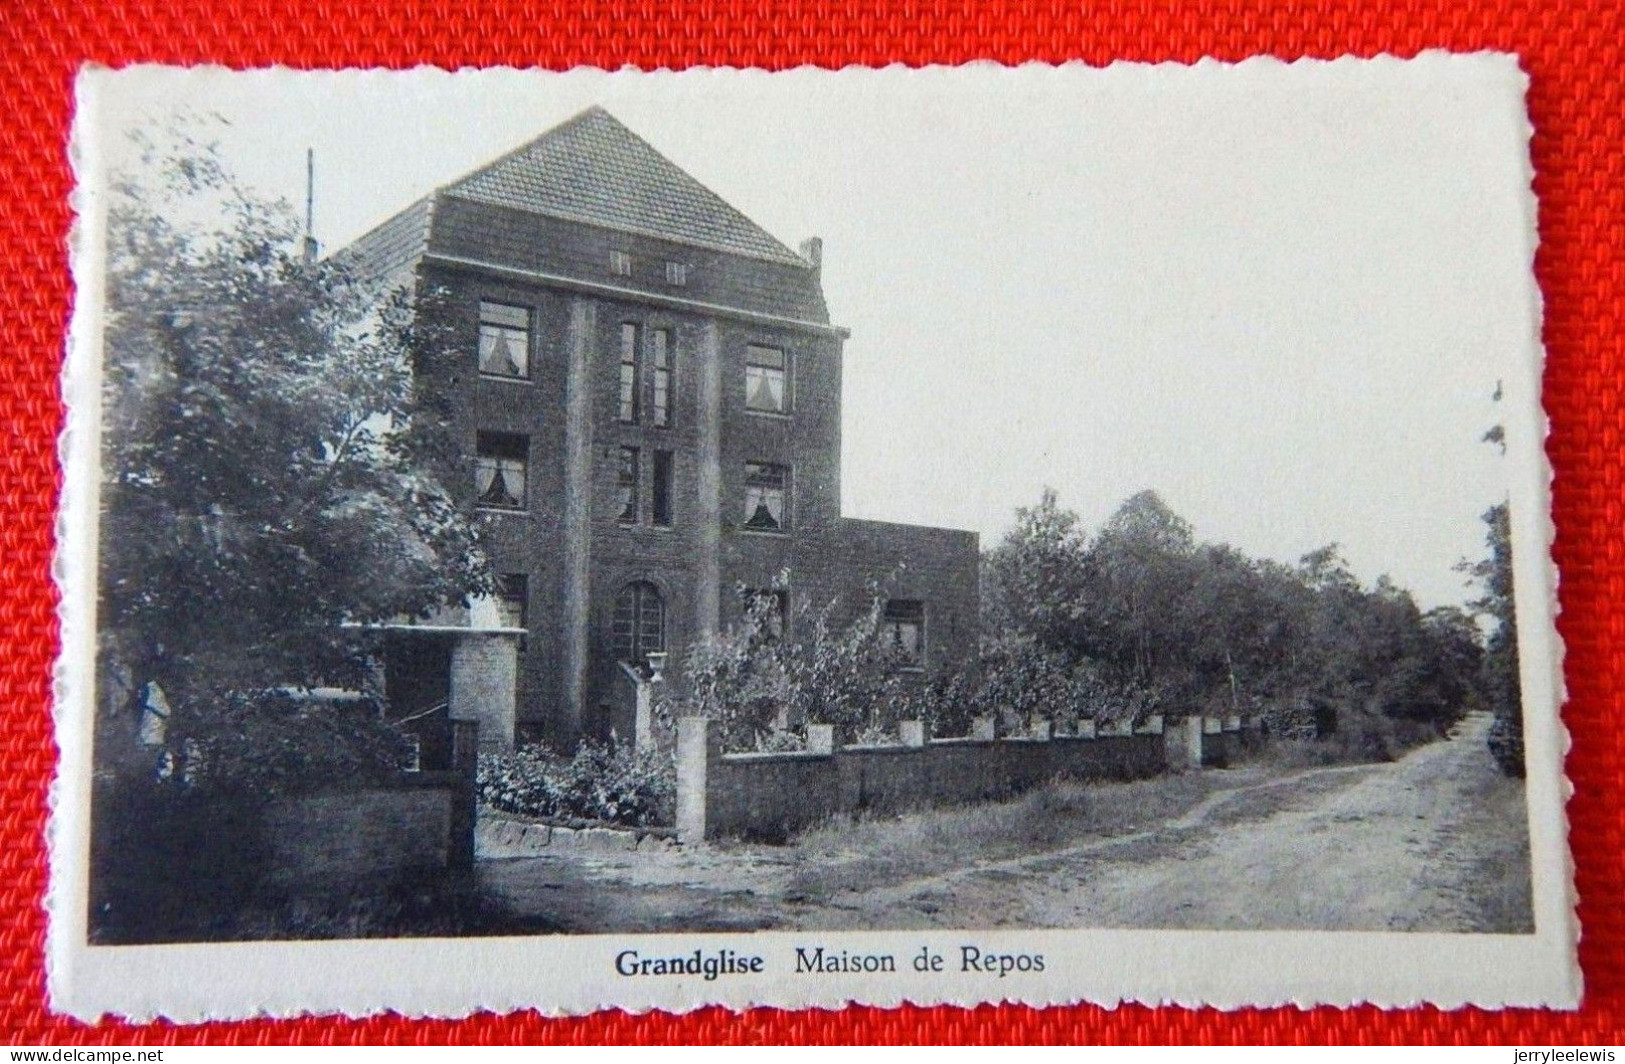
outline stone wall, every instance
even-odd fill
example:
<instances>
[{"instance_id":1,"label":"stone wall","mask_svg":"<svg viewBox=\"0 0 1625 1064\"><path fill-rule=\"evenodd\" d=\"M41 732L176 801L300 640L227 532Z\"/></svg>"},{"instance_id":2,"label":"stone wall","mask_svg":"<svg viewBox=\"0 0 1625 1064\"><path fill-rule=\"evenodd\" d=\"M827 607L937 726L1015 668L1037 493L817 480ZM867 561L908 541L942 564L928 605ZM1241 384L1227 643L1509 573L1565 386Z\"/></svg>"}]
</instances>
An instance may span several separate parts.
<instances>
[{"instance_id":1,"label":"stone wall","mask_svg":"<svg viewBox=\"0 0 1625 1064\"><path fill-rule=\"evenodd\" d=\"M297 886L329 883L446 868L449 858L453 795L449 788L427 786L413 789L378 789L295 797L272 802L264 811L263 828L268 860L268 879L277 886Z\"/></svg>"},{"instance_id":2,"label":"stone wall","mask_svg":"<svg viewBox=\"0 0 1625 1064\"><path fill-rule=\"evenodd\" d=\"M678 830L683 841L730 837L779 840L837 814L882 814L917 808L954 805L1008 797L1060 777L1082 780L1139 778L1158 774L1168 768L1161 725L1138 733L1090 738L1074 736L991 739L929 739L918 725L908 728L915 745L835 748L827 752L722 755L712 722L691 717L680 722L678 752Z\"/></svg>"},{"instance_id":3,"label":"stone wall","mask_svg":"<svg viewBox=\"0 0 1625 1064\"><path fill-rule=\"evenodd\" d=\"M280 888L331 888L352 882L471 870L474 856L475 810L475 773L478 725L467 721L450 722L451 769L405 773L390 784L279 798L268 802L259 814L257 827L267 885Z\"/></svg>"}]
</instances>

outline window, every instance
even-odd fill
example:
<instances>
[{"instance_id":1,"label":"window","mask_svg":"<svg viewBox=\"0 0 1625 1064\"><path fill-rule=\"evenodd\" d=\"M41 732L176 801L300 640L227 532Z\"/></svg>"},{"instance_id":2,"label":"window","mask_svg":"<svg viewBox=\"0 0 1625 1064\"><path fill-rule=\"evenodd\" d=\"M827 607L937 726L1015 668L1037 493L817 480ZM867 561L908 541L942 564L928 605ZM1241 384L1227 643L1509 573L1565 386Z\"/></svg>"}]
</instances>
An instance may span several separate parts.
<instances>
[{"instance_id":1,"label":"window","mask_svg":"<svg viewBox=\"0 0 1625 1064\"><path fill-rule=\"evenodd\" d=\"M609 256L610 266L610 271L613 275L621 277L629 277L632 272L632 262L630 254L624 251L611 251Z\"/></svg>"},{"instance_id":2,"label":"window","mask_svg":"<svg viewBox=\"0 0 1625 1064\"><path fill-rule=\"evenodd\" d=\"M747 349L746 364L746 408L752 412L785 413L788 409L787 362L784 350L751 344Z\"/></svg>"},{"instance_id":3,"label":"window","mask_svg":"<svg viewBox=\"0 0 1625 1064\"><path fill-rule=\"evenodd\" d=\"M920 668L924 665L925 613L924 603L917 600L903 600L893 599L886 602L879 635L887 647L896 655L905 668Z\"/></svg>"},{"instance_id":4,"label":"window","mask_svg":"<svg viewBox=\"0 0 1625 1064\"><path fill-rule=\"evenodd\" d=\"M496 589L498 614L501 627L524 629L528 627L527 619L528 609L528 580L525 574L506 573L498 576Z\"/></svg>"},{"instance_id":5,"label":"window","mask_svg":"<svg viewBox=\"0 0 1625 1064\"><path fill-rule=\"evenodd\" d=\"M623 587L617 596L611 627L611 641L617 660L640 666L646 663L648 654L665 652L664 603L659 591L653 584L638 580Z\"/></svg>"},{"instance_id":6,"label":"window","mask_svg":"<svg viewBox=\"0 0 1625 1064\"><path fill-rule=\"evenodd\" d=\"M673 452L664 450L656 450L653 456L651 506L651 518L654 525L669 528L672 524L672 496Z\"/></svg>"},{"instance_id":7,"label":"window","mask_svg":"<svg viewBox=\"0 0 1625 1064\"><path fill-rule=\"evenodd\" d=\"M666 283L676 286L685 286L688 274L688 266L683 263L668 261L665 264Z\"/></svg>"},{"instance_id":8,"label":"window","mask_svg":"<svg viewBox=\"0 0 1625 1064\"><path fill-rule=\"evenodd\" d=\"M744 514L744 527L751 530L768 531L785 531L788 527L788 513L786 507L789 472L788 467L772 464L751 462L746 464L746 488Z\"/></svg>"},{"instance_id":9,"label":"window","mask_svg":"<svg viewBox=\"0 0 1625 1064\"><path fill-rule=\"evenodd\" d=\"M528 438L522 435L488 432L479 432L476 441L476 495L479 506L513 510L525 510L528 452Z\"/></svg>"},{"instance_id":10,"label":"window","mask_svg":"<svg viewBox=\"0 0 1625 1064\"><path fill-rule=\"evenodd\" d=\"M639 515L638 494L639 468L639 450L633 447L621 447L619 453L619 463L617 483L621 508L618 519L622 524L635 524Z\"/></svg>"},{"instance_id":11,"label":"window","mask_svg":"<svg viewBox=\"0 0 1625 1064\"><path fill-rule=\"evenodd\" d=\"M528 360L530 341L530 314L526 309L482 300L480 304L479 351L479 372L484 375L514 379L526 379L529 373Z\"/></svg>"},{"instance_id":12,"label":"window","mask_svg":"<svg viewBox=\"0 0 1625 1064\"><path fill-rule=\"evenodd\" d=\"M672 385L672 365L674 354L672 347L672 332L667 329L654 329L651 334L652 356L652 424L657 427L669 427L671 422Z\"/></svg>"},{"instance_id":13,"label":"window","mask_svg":"<svg viewBox=\"0 0 1625 1064\"><path fill-rule=\"evenodd\" d=\"M789 593L783 589L745 589L743 593L747 617L752 614L760 617L762 625L761 636L768 641L775 641L783 637L788 627L789 607Z\"/></svg>"},{"instance_id":14,"label":"window","mask_svg":"<svg viewBox=\"0 0 1625 1064\"><path fill-rule=\"evenodd\" d=\"M620 349L619 404L619 421L626 423L637 423L640 404L640 366L639 351L640 327L634 323L623 323L621 327Z\"/></svg>"}]
</instances>

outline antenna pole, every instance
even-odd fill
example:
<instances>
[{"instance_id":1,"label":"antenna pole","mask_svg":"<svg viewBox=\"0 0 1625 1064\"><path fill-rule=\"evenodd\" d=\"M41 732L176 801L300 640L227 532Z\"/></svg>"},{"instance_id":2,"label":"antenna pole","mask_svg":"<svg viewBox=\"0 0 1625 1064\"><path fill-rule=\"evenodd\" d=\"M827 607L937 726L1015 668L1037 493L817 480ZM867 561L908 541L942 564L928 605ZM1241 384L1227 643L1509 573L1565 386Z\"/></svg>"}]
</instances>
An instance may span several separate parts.
<instances>
[{"instance_id":1,"label":"antenna pole","mask_svg":"<svg viewBox=\"0 0 1625 1064\"><path fill-rule=\"evenodd\" d=\"M318 255L319 247L313 233L314 175L314 153L312 148L307 148L307 184L304 253L304 262L313 263Z\"/></svg>"}]
</instances>

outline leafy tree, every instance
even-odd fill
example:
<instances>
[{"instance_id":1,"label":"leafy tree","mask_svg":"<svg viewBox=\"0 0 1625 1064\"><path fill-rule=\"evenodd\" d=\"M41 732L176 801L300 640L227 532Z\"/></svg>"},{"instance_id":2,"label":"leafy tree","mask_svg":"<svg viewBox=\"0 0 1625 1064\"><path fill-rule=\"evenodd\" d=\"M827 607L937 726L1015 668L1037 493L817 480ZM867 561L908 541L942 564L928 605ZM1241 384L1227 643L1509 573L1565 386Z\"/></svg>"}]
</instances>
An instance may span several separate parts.
<instances>
[{"instance_id":1,"label":"leafy tree","mask_svg":"<svg viewBox=\"0 0 1625 1064\"><path fill-rule=\"evenodd\" d=\"M1104 526L1089 553L1091 604L1100 620L1097 637L1084 647L1085 655L1114 666L1125 680L1151 689L1188 687L1187 621L1182 604L1196 571L1195 545L1190 525L1177 515L1154 492L1144 491L1125 501Z\"/></svg>"},{"instance_id":2,"label":"leafy tree","mask_svg":"<svg viewBox=\"0 0 1625 1064\"><path fill-rule=\"evenodd\" d=\"M1443 733L1474 697L1479 647L1476 629L1459 609L1422 614L1410 594L1383 577L1372 588L1361 585L1335 543L1308 553L1296 567L1250 558L1229 546L1197 543L1191 526L1153 492L1141 492L1125 502L1091 541L1078 527L1076 519L1047 491L1036 508L1019 510L1016 530L988 556L988 571L1002 599L985 632L981 682L958 677L937 685L955 720L1003 708L1029 716L1046 711L1105 721L1159 711L1168 717L1265 711L1276 729L1286 734L1332 738L1347 757L1387 758L1405 746Z\"/></svg>"},{"instance_id":3,"label":"leafy tree","mask_svg":"<svg viewBox=\"0 0 1625 1064\"><path fill-rule=\"evenodd\" d=\"M836 598L815 609L806 601L799 603L793 625L795 638L781 638L775 634L778 606L772 595L748 597L743 623L695 642L683 662L684 691L662 708L662 716L696 715L718 722L725 750L768 750L792 745L790 728L807 723L834 725L840 741L871 740L890 733L900 720L917 718L926 711L915 685L901 676L901 653L880 637L886 597L882 581L871 582L861 609L844 625L835 620L844 605ZM785 575L775 581L774 590L788 590Z\"/></svg>"},{"instance_id":4,"label":"leafy tree","mask_svg":"<svg viewBox=\"0 0 1625 1064\"><path fill-rule=\"evenodd\" d=\"M1059 656L1046 650L1030 637L1017 636L984 641L980 654L981 681L977 696L977 716L994 716L997 730L1005 734L1023 732L1032 720L1056 717L1061 710L1071 707L1072 695L1069 669Z\"/></svg>"},{"instance_id":5,"label":"leafy tree","mask_svg":"<svg viewBox=\"0 0 1625 1064\"><path fill-rule=\"evenodd\" d=\"M887 595L882 581L872 581L861 609L845 626L831 621L840 602L832 601L816 611L803 607L796 622L797 638L773 642L767 647L784 680L788 719L834 725L838 736L849 742L860 736L872 741L893 728L900 719L917 715L910 684L900 676L905 661L899 650L880 637Z\"/></svg>"},{"instance_id":6,"label":"leafy tree","mask_svg":"<svg viewBox=\"0 0 1625 1064\"><path fill-rule=\"evenodd\" d=\"M1476 615L1489 621L1492 627L1482 659L1482 688L1495 718L1487 740L1492 754L1504 772L1521 778L1525 773L1522 713L1509 503L1504 501L1488 508L1482 516L1486 529L1488 556L1475 562L1464 561L1456 567L1467 574L1483 593L1469 605ZM1496 423L1482 436L1482 442L1493 443L1504 457L1507 443L1504 426ZM1491 401L1499 403L1505 393L1498 379Z\"/></svg>"},{"instance_id":7,"label":"leafy tree","mask_svg":"<svg viewBox=\"0 0 1625 1064\"><path fill-rule=\"evenodd\" d=\"M660 710L669 727L678 716L701 716L717 722L724 750L757 750L768 746L776 734L785 730L788 722L786 677L777 660L775 641L769 637L778 607L771 596L747 596L744 623L699 639L690 645L682 665L684 688L678 697L666 700Z\"/></svg>"},{"instance_id":8,"label":"leafy tree","mask_svg":"<svg viewBox=\"0 0 1625 1064\"><path fill-rule=\"evenodd\" d=\"M1509 503L1503 502L1489 508L1483 515L1489 556L1461 567L1478 584L1482 595L1469 604L1473 610L1493 624L1483 656L1482 673L1486 698L1495 717L1489 739L1492 753L1505 773L1520 777L1524 774L1523 719L1519 678L1516 606L1514 598Z\"/></svg>"},{"instance_id":9,"label":"leafy tree","mask_svg":"<svg viewBox=\"0 0 1625 1064\"><path fill-rule=\"evenodd\" d=\"M111 657L129 667L137 688L158 680L175 706L174 736L204 734L221 723L207 715L229 692L322 682L361 685L368 673L357 625L426 612L489 590L489 575L465 509L444 486L461 469L441 399L413 387L416 376L440 371L459 355L433 293L378 290L358 282L340 264L302 260L297 219L284 203L261 199L236 183L214 148L183 128L141 141L140 164L113 182L108 223L101 625Z\"/></svg>"},{"instance_id":10,"label":"leafy tree","mask_svg":"<svg viewBox=\"0 0 1625 1064\"><path fill-rule=\"evenodd\" d=\"M1036 506L1017 508L1015 524L995 549L984 554L982 592L984 632L1022 632L1050 650L1067 652L1082 639L1090 605L1087 584L1087 540L1078 527L1078 515L1059 506L1057 492L1046 486Z\"/></svg>"}]
</instances>

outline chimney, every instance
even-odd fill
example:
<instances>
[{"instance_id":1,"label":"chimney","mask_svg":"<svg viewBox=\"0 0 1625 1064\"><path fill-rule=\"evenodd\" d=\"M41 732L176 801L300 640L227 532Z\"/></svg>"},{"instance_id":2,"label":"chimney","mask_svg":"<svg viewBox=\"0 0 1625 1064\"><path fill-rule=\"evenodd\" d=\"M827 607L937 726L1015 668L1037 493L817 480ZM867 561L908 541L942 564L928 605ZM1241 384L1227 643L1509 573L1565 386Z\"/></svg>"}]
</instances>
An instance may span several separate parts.
<instances>
[{"instance_id":1,"label":"chimney","mask_svg":"<svg viewBox=\"0 0 1625 1064\"><path fill-rule=\"evenodd\" d=\"M822 239L814 235L801 242L799 249L800 256L814 269L821 269L822 255Z\"/></svg>"},{"instance_id":2,"label":"chimney","mask_svg":"<svg viewBox=\"0 0 1625 1064\"><path fill-rule=\"evenodd\" d=\"M303 247L303 259L306 264L313 264L318 257L319 246L313 234L314 167L313 149L307 148L307 186L305 232Z\"/></svg>"}]
</instances>

